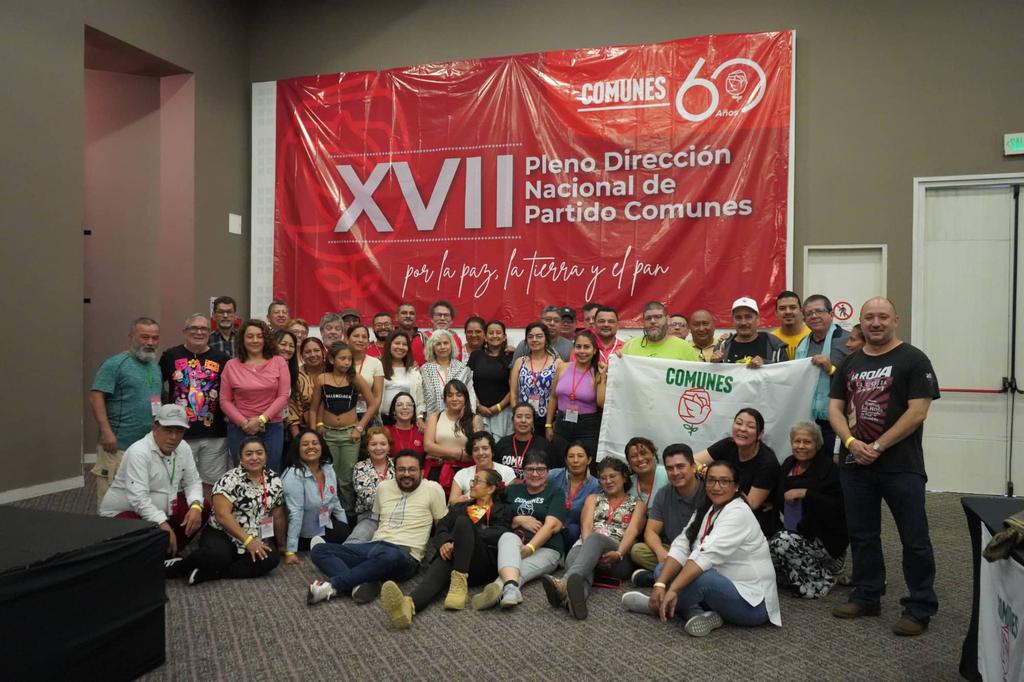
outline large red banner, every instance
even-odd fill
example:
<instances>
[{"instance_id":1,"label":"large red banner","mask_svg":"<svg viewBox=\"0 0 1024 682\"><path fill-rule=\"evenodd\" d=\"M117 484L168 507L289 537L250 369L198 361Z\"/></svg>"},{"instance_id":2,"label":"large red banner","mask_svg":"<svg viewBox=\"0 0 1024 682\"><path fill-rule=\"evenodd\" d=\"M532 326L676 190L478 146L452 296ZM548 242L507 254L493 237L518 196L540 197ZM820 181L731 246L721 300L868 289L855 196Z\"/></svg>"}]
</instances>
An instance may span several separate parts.
<instances>
[{"instance_id":1,"label":"large red banner","mask_svg":"<svg viewBox=\"0 0 1024 682\"><path fill-rule=\"evenodd\" d=\"M277 82L277 120L274 294L289 301L300 316L316 320L323 312L353 305L366 316L411 299L422 313L434 299L451 300L461 320L473 313L523 327L547 304L575 306L592 299L617 308L624 323L637 322L644 302L660 299L674 312L708 308L724 326L734 298L753 296L771 323L774 294L785 288L789 214L793 32L701 36L658 44L563 51L291 79Z\"/></svg>"}]
</instances>

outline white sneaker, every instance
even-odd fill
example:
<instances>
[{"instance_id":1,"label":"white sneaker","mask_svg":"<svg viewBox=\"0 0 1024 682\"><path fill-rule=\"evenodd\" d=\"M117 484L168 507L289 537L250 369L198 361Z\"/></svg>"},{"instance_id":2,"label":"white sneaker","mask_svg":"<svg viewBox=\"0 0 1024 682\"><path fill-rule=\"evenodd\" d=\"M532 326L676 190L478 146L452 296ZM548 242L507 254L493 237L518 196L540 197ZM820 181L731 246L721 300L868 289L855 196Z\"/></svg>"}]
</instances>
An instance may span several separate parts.
<instances>
[{"instance_id":1,"label":"white sneaker","mask_svg":"<svg viewBox=\"0 0 1024 682\"><path fill-rule=\"evenodd\" d=\"M687 620L684 626L684 630L693 637L702 637L706 636L715 629L722 627L724 622L720 615L713 611L706 611L701 614L694 616Z\"/></svg>"},{"instance_id":2,"label":"white sneaker","mask_svg":"<svg viewBox=\"0 0 1024 682\"><path fill-rule=\"evenodd\" d=\"M511 608L523 602L523 597L519 586L511 583L503 585L501 599L499 603L501 609L506 609Z\"/></svg>"},{"instance_id":3,"label":"white sneaker","mask_svg":"<svg viewBox=\"0 0 1024 682\"><path fill-rule=\"evenodd\" d=\"M310 551L319 544L323 544L327 541L321 536L316 536L311 538L309 543L309 547Z\"/></svg>"},{"instance_id":4,"label":"white sneaker","mask_svg":"<svg viewBox=\"0 0 1024 682\"><path fill-rule=\"evenodd\" d=\"M337 591L333 587L330 582L317 580L309 585L307 597L307 604L311 605L323 601L327 601L337 595Z\"/></svg>"},{"instance_id":5,"label":"white sneaker","mask_svg":"<svg viewBox=\"0 0 1024 682\"><path fill-rule=\"evenodd\" d=\"M635 613L646 614L650 615L650 610L649 606L650 600L647 594L636 591L631 591L623 594L621 601L623 607L628 611Z\"/></svg>"}]
</instances>

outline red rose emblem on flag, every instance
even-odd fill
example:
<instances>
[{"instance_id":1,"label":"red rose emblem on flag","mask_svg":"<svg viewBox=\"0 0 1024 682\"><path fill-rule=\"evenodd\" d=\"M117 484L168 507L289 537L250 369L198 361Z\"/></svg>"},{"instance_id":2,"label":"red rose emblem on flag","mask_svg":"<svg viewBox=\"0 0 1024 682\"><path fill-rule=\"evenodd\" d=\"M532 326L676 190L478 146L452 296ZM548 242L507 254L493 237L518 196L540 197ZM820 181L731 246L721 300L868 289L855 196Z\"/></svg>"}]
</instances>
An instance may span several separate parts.
<instances>
[{"instance_id":1,"label":"red rose emblem on flag","mask_svg":"<svg viewBox=\"0 0 1024 682\"><path fill-rule=\"evenodd\" d=\"M678 405L678 415L685 423L691 426L697 426L705 422L710 415L712 410L710 393L702 388L689 388L681 394Z\"/></svg>"}]
</instances>

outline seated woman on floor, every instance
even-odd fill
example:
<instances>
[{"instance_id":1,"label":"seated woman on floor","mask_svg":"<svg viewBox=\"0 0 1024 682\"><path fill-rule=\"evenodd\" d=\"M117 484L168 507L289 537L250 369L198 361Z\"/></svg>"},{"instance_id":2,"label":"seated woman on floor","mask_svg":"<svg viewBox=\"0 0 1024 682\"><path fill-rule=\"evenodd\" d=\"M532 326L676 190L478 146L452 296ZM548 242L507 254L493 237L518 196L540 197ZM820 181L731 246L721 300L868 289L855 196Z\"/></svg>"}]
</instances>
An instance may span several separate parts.
<instances>
[{"instance_id":1,"label":"seated woman on floor","mask_svg":"<svg viewBox=\"0 0 1024 682\"><path fill-rule=\"evenodd\" d=\"M469 501L453 505L445 517L437 522L431 544L437 550L437 554L427 567L425 574L409 596L404 595L395 581L387 581L382 585L380 599L393 627L400 629L409 628L414 615L426 608L447 586L448 590L444 603L445 609L460 610L465 608L469 585L482 585L497 577L497 547L500 536L511 530L512 508L497 499L501 478L495 470L481 470L472 478Z\"/></svg>"},{"instance_id":2,"label":"seated woman on floor","mask_svg":"<svg viewBox=\"0 0 1024 682\"><path fill-rule=\"evenodd\" d=\"M498 472L504 485L510 484L516 478L513 468L494 462L493 457L495 442L492 434L486 431L476 431L466 443L467 454L472 458L474 465L458 471L454 477L448 502L449 506L461 502L468 501L471 481L478 471L492 469Z\"/></svg>"},{"instance_id":3,"label":"seated woman on floor","mask_svg":"<svg viewBox=\"0 0 1024 682\"><path fill-rule=\"evenodd\" d=\"M823 597L829 593L845 563L845 550L848 543L843 495L838 472L830 452L822 452L823 436L819 426L811 421L796 423L790 430L792 455L782 463L775 507L783 511L783 528L768 541L771 555L779 580L790 586L794 594L806 598Z\"/></svg>"},{"instance_id":4,"label":"seated woman on floor","mask_svg":"<svg viewBox=\"0 0 1024 682\"><path fill-rule=\"evenodd\" d=\"M353 470L353 482L356 498L355 506L356 524L350 537L350 542L369 542L378 528L378 520L372 512L378 484L395 478L395 468L391 457L392 447L391 437L386 427L374 426L366 431L366 448L368 457L357 462Z\"/></svg>"},{"instance_id":5,"label":"seated woman on floor","mask_svg":"<svg viewBox=\"0 0 1024 682\"><path fill-rule=\"evenodd\" d=\"M321 541L341 543L348 537L350 530L345 513L338 498L336 477L332 466L329 448L321 435L311 430L304 428L292 442L285 456L284 469L281 480L288 517L287 547L283 553L285 564L299 564L296 551L305 551Z\"/></svg>"},{"instance_id":6,"label":"seated woman on floor","mask_svg":"<svg viewBox=\"0 0 1024 682\"><path fill-rule=\"evenodd\" d=\"M248 436L240 443L240 464L223 475L214 486L212 493L213 515L199 538L199 547L178 564L178 572L187 579L190 585L223 578L238 579L261 577L279 564L278 548L286 545L287 520L283 504L282 484L279 476L267 467L267 451L261 436Z\"/></svg>"},{"instance_id":7,"label":"seated woman on floor","mask_svg":"<svg viewBox=\"0 0 1024 682\"><path fill-rule=\"evenodd\" d=\"M637 436L630 439L625 448L626 459L632 473L631 478L631 494L644 502L645 509L649 507L652 499L659 489L668 484L668 477L663 465L659 463L657 450L653 442L646 438Z\"/></svg>"},{"instance_id":8,"label":"seated woman on floor","mask_svg":"<svg viewBox=\"0 0 1024 682\"><path fill-rule=\"evenodd\" d=\"M579 538L581 533L581 513L586 499L592 494L600 492L600 486L597 479L590 472L592 458L581 442L574 442L567 449L565 459L565 467L551 469L549 475L551 483L561 490L565 499L566 516L561 533L564 547L571 548Z\"/></svg>"},{"instance_id":9,"label":"seated woman on floor","mask_svg":"<svg viewBox=\"0 0 1024 682\"><path fill-rule=\"evenodd\" d=\"M513 511L512 525L513 531L502 535L498 544L498 578L472 599L472 605L475 610L489 609L500 602L501 608L510 608L522 602L521 586L543 575L550 574L557 568L564 550L560 531L567 512L564 495L557 485L549 482L546 458L542 452L532 451L526 454L523 465L524 482L511 485L506 489L505 498Z\"/></svg>"},{"instance_id":10,"label":"seated woman on floor","mask_svg":"<svg viewBox=\"0 0 1024 682\"><path fill-rule=\"evenodd\" d=\"M755 515L766 538L770 537L780 528L779 511L775 506L775 491L779 476L779 461L771 447L763 442L765 426L764 418L758 410L746 406L735 415L730 437L719 440L694 456L698 465L707 465L716 460L730 461L738 471L738 486Z\"/></svg>"},{"instance_id":11,"label":"seated woman on floor","mask_svg":"<svg viewBox=\"0 0 1024 682\"><path fill-rule=\"evenodd\" d=\"M693 636L705 636L725 622L745 626L756 626L769 622L782 625L774 571L767 542L753 513L739 489L737 470L731 462L718 460L708 467L706 481L706 502L696 512L685 530L672 543L665 564L650 596L637 592L628 592L621 599L626 610L657 615L664 621L677 615L684 621L684 631Z\"/></svg>"},{"instance_id":12,"label":"seated woman on floor","mask_svg":"<svg viewBox=\"0 0 1024 682\"><path fill-rule=\"evenodd\" d=\"M592 586L595 571L599 566L609 570L628 560L630 549L640 535L645 523L645 511L643 502L627 493L630 485L628 466L619 458L609 457L599 462L598 477L602 491L587 498L581 515L582 525L581 538L570 551L566 560L566 570L562 578L544 577L544 587L550 604L555 607L567 606L571 615L580 621L587 618L587 599Z\"/></svg>"}]
</instances>

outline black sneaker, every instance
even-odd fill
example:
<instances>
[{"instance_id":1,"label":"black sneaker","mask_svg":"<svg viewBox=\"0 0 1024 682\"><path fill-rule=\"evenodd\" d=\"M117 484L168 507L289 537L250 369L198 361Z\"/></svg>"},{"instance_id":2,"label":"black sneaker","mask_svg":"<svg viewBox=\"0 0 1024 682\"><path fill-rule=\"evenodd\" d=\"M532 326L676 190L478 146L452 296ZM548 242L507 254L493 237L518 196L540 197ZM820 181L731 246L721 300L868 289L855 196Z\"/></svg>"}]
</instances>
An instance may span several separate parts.
<instances>
[{"instance_id":1,"label":"black sneaker","mask_svg":"<svg viewBox=\"0 0 1024 682\"><path fill-rule=\"evenodd\" d=\"M354 602L360 604L368 603L377 599L380 593L381 587L381 583L375 581L362 583L353 588L351 595Z\"/></svg>"},{"instance_id":2,"label":"black sneaker","mask_svg":"<svg viewBox=\"0 0 1024 682\"><path fill-rule=\"evenodd\" d=\"M640 588L650 588L654 586L655 578L653 571L645 569L638 569L631 574L631 581L634 586Z\"/></svg>"},{"instance_id":3,"label":"black sneaker","mask_svg":"<svg viewBox=\"0 0 1024 682\"><path fill-rule=\"evenodd\" d=\"M165 579L175 579L183 576L183 570L181 566L183 559L182 557L173 557L164 561Z\"/></svg>"},{"instance_id":4,"label":"black sneaker","mask_svg":"<svg viewBox=\"0 0 1024 682\"><path fill-rule=\"evenodd\" d=\"M573 574L566 579L566 588L568 609L571 615L578 620L584 620L588 617L587 599L585 593L585 584L581 575Z\"/></svg>"}]
</instances>

